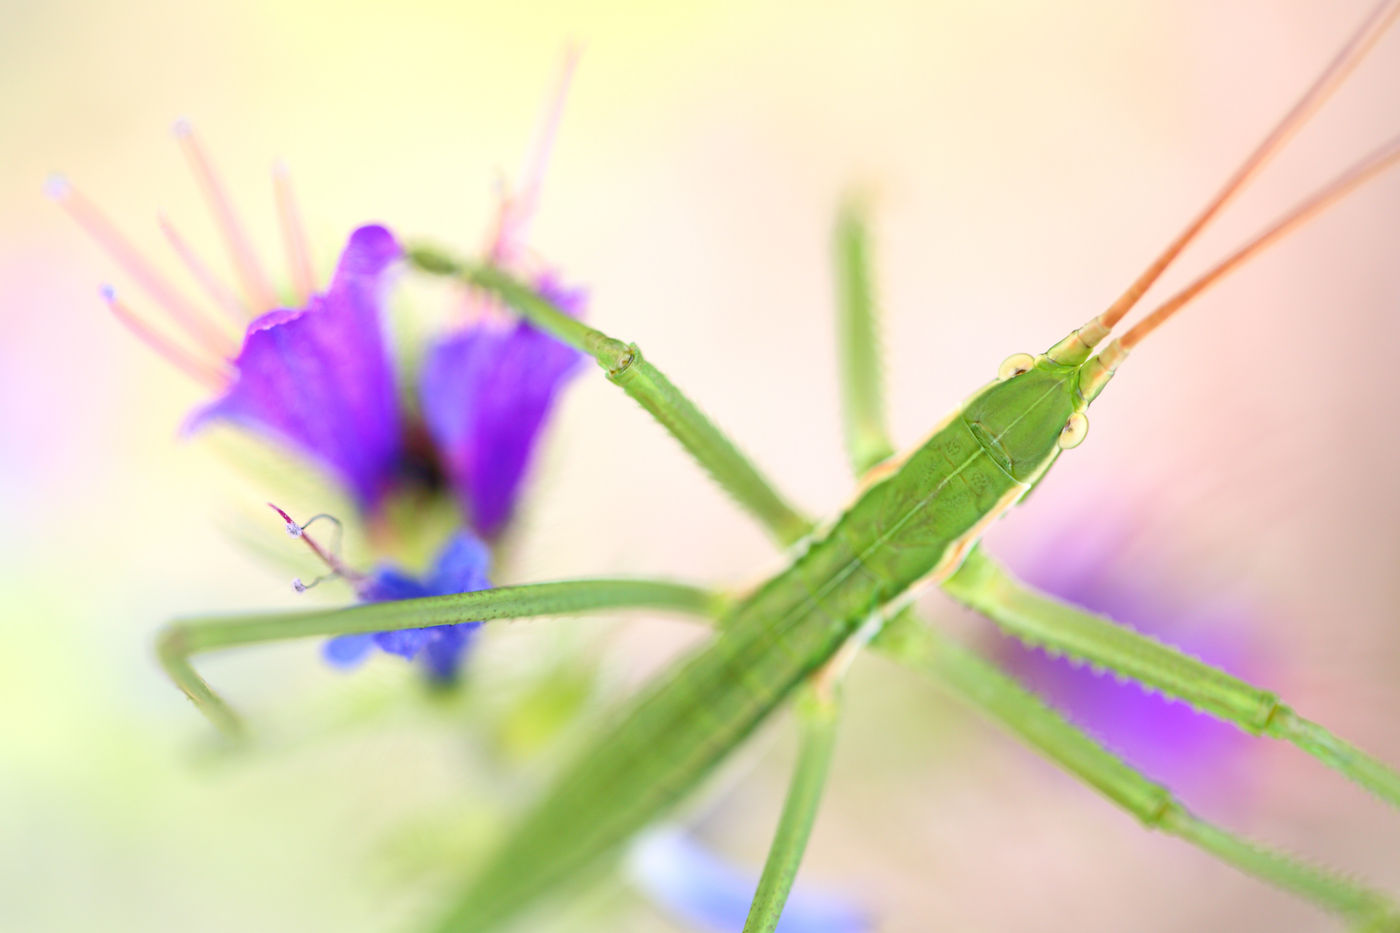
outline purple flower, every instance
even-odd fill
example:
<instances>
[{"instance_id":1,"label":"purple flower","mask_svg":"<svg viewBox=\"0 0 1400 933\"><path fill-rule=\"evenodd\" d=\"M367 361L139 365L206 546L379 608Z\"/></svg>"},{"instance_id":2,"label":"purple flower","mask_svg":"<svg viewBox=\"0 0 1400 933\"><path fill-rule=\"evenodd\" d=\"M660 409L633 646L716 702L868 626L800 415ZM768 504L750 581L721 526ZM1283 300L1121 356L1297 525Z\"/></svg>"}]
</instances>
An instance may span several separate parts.
<instances>
[{"instance_id":1,"label":"purple flower","mask_svg":"<svg viewBox=\"0 0 1400 933\"><path fill-rule=\"evenodd\" d=\"M1103 615L1248 680L1261 674L1259 646L1251 636L1251 614L1235 604L1179 596L1181 579L1163 579L1160 540L1126 518L1139 506L1151 510L1151 502L1135 500L1131 508L1098 507L1087 527L1080 523L1060 535L1010 546L1013 567L1030 583L1058 597ZM1136 685L1024 646L1011 638L998 643L998 656L1008 670L1105 744L1154 779L1196 795L1220 795L1220 773L1249 746L1249 737L1236 727Z\"/></svg>"},{"instance_id":2,"label":"purple flower","mask_svg":"<svg viewBox=\"0 0 1400 933\"><path fill-rule=\"evenodd\" d=\"M675 828L660 828L647 832L632 845L628 860L628 872L634 884L671 915L692 928L717 933L731 933L743 927L757 886L758 877L739 871ZM777 928L778 933L866 933L874 928L869 915L848 900L833 894L811 890L798 883L792 891Z\"/></svg>"},{"instance_id":3,"label":"purple flower","mask_svg":"<svg viewBox=\"0 0 1400 933\"><path fill-rule=\"evenodd\" d=\"M582 359L581 354L523 321L503 322L485 320L446 338L430 347L422 370L420 391L423 415L446 475L477 532L490 539L499 534L512 515L541 430L559 392ZM541 293L573 314L585 303L582 291L565 291L546 278L539 283Z\"/></svg>"},{"instance_id":4,"label":"purple flower","mask_svg":"<svg viewBox=\"0 0 1400 933\"><path fill-rule=\"evenodd\" d=\"M495 304L479 295L468 295L475 321L429 347L421 373L420 398L423 416L447 478L474 529L486 538L495 538L511 519L545 422L561 388L580 363L582 355L513 315L503 322ZM587 299L584 290L562 287L552 269L537 267L527 243L527 229L537 207L543 176L576 59L572 52L566 57L557 88L543 121L519 189L504 196L486 254L492 263L532 282L542 295L572 315L582 314Z\"/></svg>"},{"instance_id":5,"label":"purple flower","mask_svg":"<svg viewBox=\"0 0 1400 933\"><path fill-rule=\"evenodd\" d=\"M367 512L373 512L395 481L404 455L403 429L381 315L390 270L403 251L390 232L382 226L363 226L352 234L327 292L313 296L303 310L273 310L253 320L235 364L236 374L226 393L191 417L189 431L221 419L278 440L334 474Z\"/></svg>"},{"instance_id":6,"label":"purple flower","mask_svg":"<svg viewBox=\"0 0 1400 933\"><path fill-rule=\"evenodd\" d=\"M452 681L481 621L467 622L376 633L337 636L326 643L324 654L331 663L345 668L357 664L374 648L412 660L421 659L430 677L439 681ZM376 602L458 594L491 588L487 573L490 563L490 551L480 540L465 532L460 532L449 540L440 553L432 570L423 578L412 577L393 567L380 567L360 584L361 601Z\"/></svg>"},{"instance_id":7,"label":"purple flower","mask_svg":"<svg viewBox=\"0 0 1400 933\"><path fill-rule=\"evenodd\" d=\"M191 300L136 249L99 210L61 178L51 179L47 191L152 298L168 319L169 330L152 326L104 287L103 294L111 310L137 337L184 372L215 389L219 396L187 421L190 431L214 421L227 421L282 444L331 473L367 512L374 513L402 468L404 429L397 402L395 382L381 319L390 270L403 251L386 228L363 226L351 235L328 289L318 293L309 250L285 170L274 174L279 212L288 253L292 301L284 303L263 269L206 154L190 127L183 121L176 126L177 137L204 192L237 274L238 289L227 286L163 217L160 225L174 251L204 294L204 302ZM244 334L240 345L227 323L210 314L211 307L220 309Z\"/></svg>"}]
</instances>

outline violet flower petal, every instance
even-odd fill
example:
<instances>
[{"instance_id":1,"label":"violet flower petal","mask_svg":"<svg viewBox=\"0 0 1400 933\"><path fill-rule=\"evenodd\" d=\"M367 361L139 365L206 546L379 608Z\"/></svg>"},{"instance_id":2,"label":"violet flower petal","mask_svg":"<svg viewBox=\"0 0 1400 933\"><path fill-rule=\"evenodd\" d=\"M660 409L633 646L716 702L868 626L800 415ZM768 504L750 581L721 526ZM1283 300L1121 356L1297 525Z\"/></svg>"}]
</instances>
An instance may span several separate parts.
<instances>
[{"instance_id":1,"label":"violet flower petal","mask_svg":"<svg viewBox=\"0 0 1400 933\"><path fill-rule=\"evenodd\" d=\"M1264 680L1257 640L1251 637L1248 613L1236 606L1215 605L1191 611L1191 601L1177 598L1166 581L1154 587L1140 558L1129 568L1122 554L1134 535L1134 526L1112 520L1113 510L1103 510L1100 524L1041 539L1031 546L1010 547L1020 559L1011 562L1028 582L1068 601L1108 617L1246 679ZM1219 797L1224 786L1217 778L1253 741L1235 726L1199 713L1184 703L1142 690L1139 686L1044 653L1008 638L1001 642L996 653L1007 669L1082 727L1149 776L1196 798Z\"/></svg>"},{"instance_id":2,"label":"violet flower petal","mask_svg":"<svg viewBox=\"0 0 1400 933\"><path fill-rule=\"evenodd\" d=\"M273 310L252 321L235 365L237 373L226 394L194 414L185 430L194 430L214 420L224 420L279 441L336 475L365 510L373 510L392 485L402 457L402 429L394 376L381 321L389 271L403 251L390 232L382 226L364 226L352 233L327 293L313 297L304 310Z\"/></svg>"},{"instance_id":3,"label":"violet flower petal","mask_svg":"<svg viewBox=\"0 0 1400 933\"><path fill-rule=\"evenodd\" d=\"M499 533L512 515L544 422L562 386L581 361L581 354L523 321L501 327L481 324L447 337L430 348L423 367L420 386L423 415L449 480L479 534L489 538ZM573 314L583 305L583 293L566 291L546 279L539 284L540 291Z\"/></svg>"},{"instance_id":4,"label":"violet flower petal","mask_svg":"<svg viewBox=\"0 0 1400 933\"><path fill-rule=\"evenodd\" d=\"M335 666L346 667L362 661L372 647L412 660L421 658L431 678L447 682L455 677L475 631L483 623L470 621L461 623L376 633L338 636L327 642L324 649L326 659ZM456 594L486 589L492 586L487 575L491 554L482 542L462 531L447 542L428 576L420 580L391 567L377 569L361 592L363 602L377 602Z\"/></svg>"},{"instance_id":5,"label":"violet flower petal","mask_svg":"<svg viewBox=\"0 0 1400 933\"><path fill-rule=\"evenodd\" d=\"M660 828L647 832L632 845L628 860L628 873L634 883L662 908L694 929L730 933L743 927L758 883L758 876L746 874L713 854L688 835L673 828ZM869 916L849 900L827 892L815 891L800 883L792 891L777 928L777 933L864 933L874 928Z\"/></svg>"}]
</instances>

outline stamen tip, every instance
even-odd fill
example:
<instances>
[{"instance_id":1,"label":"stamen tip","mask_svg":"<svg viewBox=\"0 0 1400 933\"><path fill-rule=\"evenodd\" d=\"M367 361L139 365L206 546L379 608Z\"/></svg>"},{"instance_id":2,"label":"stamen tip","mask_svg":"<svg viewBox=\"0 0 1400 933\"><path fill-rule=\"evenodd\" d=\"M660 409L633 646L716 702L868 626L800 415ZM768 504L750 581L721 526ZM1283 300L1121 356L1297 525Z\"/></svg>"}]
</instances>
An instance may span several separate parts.
<instances>
[{"instance_id":1,"label":"stamen tip","mask_svg":"<svg viewBox=\"0 0 1400 933\"><path fill-rule=\"evenodd\" d=\"M181 117L174 122L172 130L177 139L182 139L190 137L193 133L192 125L188 119Z\"/></svg>"},{"instance_id":2,"label":"stamen tip","mask_svg":"<svg viewBox=\"0 0 1400 933\"><path fill-rule=\"evenodd\" d=\"M116 301L116 292L113 286L106 284L100 287L99 292L100 296L106 303L111 304Z\"/></svg>"},{"instance_id":3,"label":"stamen tip","mask_svg":"<svg viewBox=\"0 0 1400 933\"><path fill-rule=\"evenodd\" d=\"M281 517L285 524L288 534L294 538L302 536L303 528L291 518L289 514L271 502L266 504Z\"/></svg>"},{"instance_id":4,"label":"stamen tip","mask_svg":"<svg viewBox=\"0 0 1400 933\"><path fill-rule=\"evenodd\" d=\"M299 593L305 593L309 588L309 586L303 582L300 578L294 578L291 583L293 590Z\"/></svg>"}]
</instances>

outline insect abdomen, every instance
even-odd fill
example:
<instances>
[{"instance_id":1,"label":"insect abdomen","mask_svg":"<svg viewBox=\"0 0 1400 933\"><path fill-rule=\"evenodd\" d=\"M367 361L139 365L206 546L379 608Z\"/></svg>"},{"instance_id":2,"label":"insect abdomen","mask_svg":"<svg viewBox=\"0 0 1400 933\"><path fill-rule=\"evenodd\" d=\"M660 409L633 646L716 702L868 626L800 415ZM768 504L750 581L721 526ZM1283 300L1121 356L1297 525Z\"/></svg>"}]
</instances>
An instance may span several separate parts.
<instances>
[{"instance_id":1,"label":"insect abdomen","mask_svg":"<svg viewBox=\"0 0 1400 933\"><path fill-rule=\"evenodd\" d=\"M723 634L654 681L585 757L558 778L556 791L527 817L440 930L487 931L513 916L540 895L618 847L697 784L801 683L822 665L880 608L933 571L1020 488L991 460L963 421L955 417L885 480L871 487L800 559L760 587L729 614ZM603 795L615 801L601 820L589 808Z\"/></svg>"}]
</instances>

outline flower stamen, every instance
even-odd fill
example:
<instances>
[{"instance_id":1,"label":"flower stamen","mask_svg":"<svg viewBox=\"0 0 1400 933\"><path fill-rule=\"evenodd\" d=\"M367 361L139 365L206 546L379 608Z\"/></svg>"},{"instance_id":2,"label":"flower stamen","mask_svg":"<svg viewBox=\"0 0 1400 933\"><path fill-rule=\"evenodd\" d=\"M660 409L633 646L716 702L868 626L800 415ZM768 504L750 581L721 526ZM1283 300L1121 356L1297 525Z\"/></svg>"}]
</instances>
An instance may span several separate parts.
<instances>
[{"instance_id":1,"label":"flower stamen","mask_svg":"<svg viewBox=\"0 0 1400 933\"><path fill-rule=\"evenodd\" d=\"M171 246L191 274L200 284L209 298L242 327L251 316L241 299L209 269L163 214L158 216L158 223Z\"/></svg>"},{"instance_id":2,"label":"flower stamen","mask_svg":"<svg viewBox=\"0 0 1400 933\"><path fill-rule=\"evenodd\" d=\"M315 292L315 275L311 259L309 244L294 195L289 172L286 166L280 161L274 165L273 177L279 220L298 303L305 304Z\"/></svg>"},{"instance_id":3,"label":"flower stamen","mask_svg":"<svg viewBox=\"0 0 1400 933\"><path fill-rule=\"evenodd\" d=\"M519 188L513 191L501 184L502 194L497 221L489 242L487 252L492 263L509 267L518 258L517 252L525 241L527 227L534 214L568 93L579 55L578 47L570 46L566 51L557 81L545 114L537 131Z\"/></svg>"},{"instance_id":4,"label":"flower stamen","mask_svg":"<svg viewBox=\"0 0 1400 933\"><path fill-rule=\"evenodd\" d=\"M116 297L115 290L110 286L104 286L101 290L102 297L118 321L147 346L182 372L199 382L219 391L226 389L231 375L221 363L217 366L201 360L193 354L179 346L153 328Z\"/></svg>"},{"instance_id":5,"label":"flower stamen","mask_svg":"<svg viewBox=\"0 0 1400 933\"><path fill-rule=\"evenodd\" d=\"M48 195L116 261L188 334L207 351L221 358L228 358L236 352L236 346L227 334L209 321L200 309L168 282L98 209L61 176L52 176L45 187Z\"/></svg>"},{"instance_id":6,"label":"flower stamen","mask_svg":"<svg viewBox=\"0 0 1400 933\"><path fill-rule=\"evenodd\" d=\"M289 534L303 541L316 557L332 572L317 578L307 585L298 578L292 582L297 592L302 592L327 579L344 578L359 590L367 581L365 575L346 567L340 556L340 550L342 527L338 519L324 513L315 516L304 524L299 524L285 511L269 501L267 505L281 517ZM337 528L336 542L333 549L327 550L306 532L307 527L319 519L326 519L333 522Z\"/></svg>"},{"instance_id":7,"label":"flower stamen","mask_svg":"<svg viewBox=\"0 0 1400 933\"><path fill-rule=\"evenodd\" d=\"M230 253L249 304L261 310L270 310L279 306L276 295L254 252L227 194L203 148L188 121L180 120L175 124L174 132L197 179L209 208L214 215L220 232Z\"/></svg>"}]
</instances>

